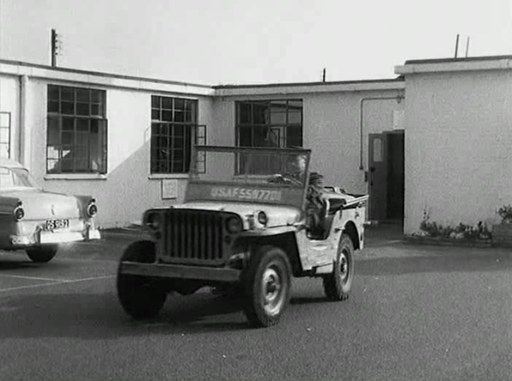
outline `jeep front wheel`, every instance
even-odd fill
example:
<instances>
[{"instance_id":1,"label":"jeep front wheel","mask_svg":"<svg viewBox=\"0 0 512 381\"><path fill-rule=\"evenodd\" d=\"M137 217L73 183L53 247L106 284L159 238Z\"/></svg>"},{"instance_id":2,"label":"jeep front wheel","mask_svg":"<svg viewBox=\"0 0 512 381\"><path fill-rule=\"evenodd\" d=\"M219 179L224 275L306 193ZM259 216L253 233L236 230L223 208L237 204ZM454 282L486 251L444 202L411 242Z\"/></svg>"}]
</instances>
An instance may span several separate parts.
<instances>
[{"instance_id":1,"label":"jeep front wheel","mask_svg":"<svg viewBox=\"0 0 512 381\"><path fill-rule=\"evenodd\" d=\"M340 239L338 248L337 257L333 265L333 272L323 277L323 282L324 290L328 300L339 301L348 299L354 273L353 253L354 251L352 240L348 235L343 234Z\"/></svg>"},{"instance_id":2,"label":"jeep front wheel","mask_svg":"<svg viewBox=\"0 0 512 381\"><path fill-rule=\"evenodd\" d=\"M129 245L121 258L117 276L117 291L119 300L124 310L131 316L136 319L145 319L154 317L159 313L165 302L167 294L163 288L158 286L157 281L153 278L144 276L125 274L121 273L121 266L122 262L127 262L150 263L155 261L155 247L153 243L149 241L139 241Z\"/></svg>"},{"instance_id":3,"label":"jeep front wheel","mask_svg":"<svg viewBox=\"0 0 512 381\"><path fill-rule=\"evenodd\" d=\"M246 316L251 324L256 327L268 327L277 324L281 315L286 307L290 298L291 272L291 267L287 256L281 249L269 246L265 246L252 255L244 274L243 284L245 293L244 310Z\"/></svg>"}]
</instances>

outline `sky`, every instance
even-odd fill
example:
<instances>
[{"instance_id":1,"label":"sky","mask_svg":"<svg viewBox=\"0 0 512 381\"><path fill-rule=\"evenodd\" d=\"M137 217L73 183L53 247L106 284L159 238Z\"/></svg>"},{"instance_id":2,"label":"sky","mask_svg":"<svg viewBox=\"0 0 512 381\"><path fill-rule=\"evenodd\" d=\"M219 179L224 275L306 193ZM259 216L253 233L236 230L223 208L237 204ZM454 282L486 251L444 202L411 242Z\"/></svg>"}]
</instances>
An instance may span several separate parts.
<instances>
[{"instance_id":1,"label":"sky","mask_svg":"<svg viewBox=\"0 0 512 381\"><path fill-rule=\"evenodd\" d=\"M211 85L306 82L320 81L325 67L327 81L395 78L394 67L410 59L445 58L454 56L456 35L460 34L458 57L466 55L466 43L469 36L469 56L512 55L512 0L264 0L0 0L0 58L50 65L50 29L56 29L62 40L62 50L57 59L57 65L63 67Z\"/></svg>"}]
</instances>

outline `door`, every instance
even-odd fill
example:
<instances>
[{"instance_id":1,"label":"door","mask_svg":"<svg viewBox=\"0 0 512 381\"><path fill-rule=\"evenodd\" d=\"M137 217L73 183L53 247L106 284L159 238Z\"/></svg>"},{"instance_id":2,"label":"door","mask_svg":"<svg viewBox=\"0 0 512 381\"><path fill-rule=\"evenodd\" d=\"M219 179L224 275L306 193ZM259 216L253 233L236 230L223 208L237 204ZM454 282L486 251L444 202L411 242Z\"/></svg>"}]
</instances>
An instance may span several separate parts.
<instances>
[{"instance_id":1,"label":"door","mask_svg":"<svg viewBox=\"0 0 512 381\"><path fill-rule=\"evenodd\" d=\"M387 217L388 182L387 143L387 134L369 134L369 151L368 174L369 204L369 220L384 221Z\"/></svg>"}]
</instances>

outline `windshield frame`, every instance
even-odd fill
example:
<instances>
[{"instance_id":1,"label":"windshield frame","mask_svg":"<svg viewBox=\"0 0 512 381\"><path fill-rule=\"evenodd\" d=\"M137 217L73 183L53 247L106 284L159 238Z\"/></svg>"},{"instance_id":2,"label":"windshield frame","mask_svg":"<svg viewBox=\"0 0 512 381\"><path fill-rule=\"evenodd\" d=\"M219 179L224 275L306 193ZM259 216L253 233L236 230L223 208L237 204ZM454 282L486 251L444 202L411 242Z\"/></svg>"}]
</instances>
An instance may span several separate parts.
<instances>
[{"instance_id":1,"label":"windshield frame","mask_svg":"<svg viewBox=\"0 0 512 381\"><path fill-rule=\"evenodd\" d=\"M195 201L240 202L259 203L290 206L303 209L309 176L309 166L311 150L299 148L249 147L217 146L197 145L192 149L188 183L185 193L185 202ZM299 182L270 182L272 175L264 174L233 173L231 178L241 181L209 180L200 179L201 174L198 170L198 157L201 152L208 152L232 154L244 153L267 154L274 154L292 157L295 155L304 157L303 179ZM256 181L261 178L261 182Z\"/></svg>"}]
</instances>

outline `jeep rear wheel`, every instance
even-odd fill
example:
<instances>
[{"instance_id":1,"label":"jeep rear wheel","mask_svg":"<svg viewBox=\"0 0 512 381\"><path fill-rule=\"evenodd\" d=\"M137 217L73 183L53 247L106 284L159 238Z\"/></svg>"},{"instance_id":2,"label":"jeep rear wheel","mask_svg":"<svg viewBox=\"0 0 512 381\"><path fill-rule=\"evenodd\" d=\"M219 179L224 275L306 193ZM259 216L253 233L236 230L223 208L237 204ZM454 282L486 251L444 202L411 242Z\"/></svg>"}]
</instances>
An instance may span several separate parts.
<instances>
[{"instance_id":1,"label":"jeep rear wheel","mask_svg":"<svg viewBox=\"0 0 512 381\"><path fill-rule=\"evenodd\" d=\"M154 262L156 257L155 246L151 241L138 241L129 245L121 258L118 270L117 279L117 291L119 300L124 310L131 316L136 319L145 319L154 317L160 312L165 302L167 295L166 291L161 287L159 287L157 280L153 278L144 276L125 274L121 273L121 265L124 261L143 263L150 263Z\"/></svg>"},{"instance_id":2,"label":"jeep rear wheel","mask_svg":"<svg viewBox=\"0 0 512 381\"><path fill-rule=\"evenodd\" d=\"M26 249L27 256L35 263L44 263L48 262L53 259L56 254L58 249L58 245L44 245L46 246L41 246L29 248Z\"/></svg>"},{"instance_id":3,"label":"jeep rear wheel","mask_svg":"<svg viewBox=\"0 0 512 381\"><path fill-rule=\"evenodd\" d=\"M324 290L328 300L339 301L348 299L354 273L353 253L354 249L351 238L347 235L343 234L340 239L336 260L333 265L333 272L323 277L323 282Z\"/></svg>"},{"instance_id":4,"label":"jeep rear wheel","mask_svg":"<svg viewBox=\"0 0 512 381\"><path fill-rule=\"evenodd\" d=\"M291 268L289 261L285 253L281 249L269 246L265 246L252 255L244 274L243 284L245 293L244 310L246 316L251 324L256 327L267 327L277 324L281 316L289 301L291 280L290 278Z\"/></svg>"}]
</instances>

